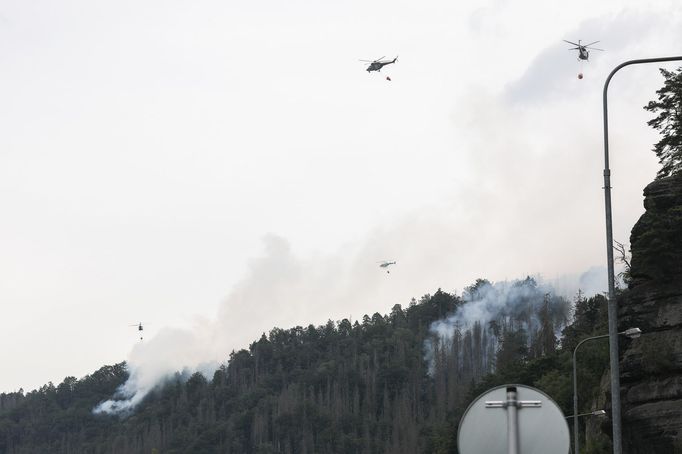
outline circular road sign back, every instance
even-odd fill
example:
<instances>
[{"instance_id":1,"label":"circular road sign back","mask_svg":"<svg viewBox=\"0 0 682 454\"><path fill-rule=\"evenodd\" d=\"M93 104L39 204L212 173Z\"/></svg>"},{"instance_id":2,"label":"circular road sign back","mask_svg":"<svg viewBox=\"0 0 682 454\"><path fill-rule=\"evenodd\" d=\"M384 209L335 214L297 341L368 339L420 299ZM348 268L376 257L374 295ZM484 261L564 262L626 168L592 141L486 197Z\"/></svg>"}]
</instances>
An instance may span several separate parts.
<instances>
[{"instance_id":1,"label":"circular road sign back","mask_svg":"<svg viewBox=\"0 0 682 454\"><path fill-rule=\"evenodd\" d=\"M556 403L548 396L538 389L521 385L503 385L489 390L481 395L470 404L463 416L458 428L458 449L461 454L545 454L549 453L568 454L570 447L569 430L564 416Z\"/></svg>"}]
</instances>

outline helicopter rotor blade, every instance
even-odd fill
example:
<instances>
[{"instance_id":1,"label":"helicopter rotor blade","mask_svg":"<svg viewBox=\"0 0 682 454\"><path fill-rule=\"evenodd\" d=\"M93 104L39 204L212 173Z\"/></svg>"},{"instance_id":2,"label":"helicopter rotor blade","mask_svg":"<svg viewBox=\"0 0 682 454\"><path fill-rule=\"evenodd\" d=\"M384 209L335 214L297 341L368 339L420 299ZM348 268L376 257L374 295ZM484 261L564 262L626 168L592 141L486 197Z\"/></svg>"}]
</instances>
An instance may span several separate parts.
<instances>
[{"instance_id":1,"label":"helicopter rotor blade","mask_svg":"<svg viewBox=\"0 0 682 454\"><path fill-rule=\"evenodd\" d=\"M565 42L576 46L580 46L579 44L566 40L562 40Z\"/></svg>"},{"instance_id":2,"label":"helicopter rotor blade","mask_svg":"<svg viewBox=\"0 0 682 454\"><path fill-rule=\"evenodd\" d=\"M386 56L383 56L375 60L376 61L378 62L384 58Z\"/></svg>"},{"instance_id":3,"label":"helicopter rotor blade","mask_svg":"<svg viewBox=\"0 0 682 454\"><path fill-rule=\"evenodd\" d=\"M604 51L604 49L589 47L586 48L590 50Z\"/></svg>"},{"instance_id":4,"label":"helicopter rotor blade","mask_svg":"<svg viewBox=\"0 0 682 454\"><path fill-rule=\"evenodd\" d=\"M360 59L359 61L364 62L371 63L374 61L370 60L364 60Z\"/></svg>"},{"instance_id":5,"label":"helicopter rotor blade","mask_svg":"<svg viewBox=\"0 0 682 454\"><path fill-rule=\"evenodd\" d=\"M570 48L566 50L579 50L579 47L574 47L576 48Z\"/></svg>"},{"instance_id":6,"label":"helicopter rotor blade","mask_svg":"<svg viewBox=\"0 0 682 454\"><path fill-rule=\"evenodd\" d=\"M587 47L595 44L601 41L597 41L584 45L583 46L583 47Z\"/></svg>"}]
</instances>

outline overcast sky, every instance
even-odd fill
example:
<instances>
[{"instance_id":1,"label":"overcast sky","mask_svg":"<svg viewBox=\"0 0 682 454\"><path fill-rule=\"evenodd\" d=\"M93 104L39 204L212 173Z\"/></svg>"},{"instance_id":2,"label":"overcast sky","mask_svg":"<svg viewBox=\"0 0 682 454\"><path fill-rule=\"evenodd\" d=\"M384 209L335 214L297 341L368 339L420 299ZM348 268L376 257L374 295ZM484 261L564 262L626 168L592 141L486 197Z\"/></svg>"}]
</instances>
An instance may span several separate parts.
<instances>
[{"instance_id":1,"label":"overcast sky","mask_svg":"<svg viewBox=\"0 0 682 454\"><path fill-rule=\"evenodd\" d=\"M244 346L268 329L381 312L440 288L458 292L479 277L502 281L537 273L548 279L576 277L605 263L602 167L601 91L607 72L625 59L682 54L682 5L679 1L345 0L176 1L0 0L0 391L32 388L73 375L79 377L145 349L130 324L144 321L149 341L173 328L221 331L214 357ZM663 82L655 66L624 69L610 86L614 238L625 243L642 209L641 189L654 178L658 165L651 148L658 135L645 125L651 114L641 109ZM580 64L564 40L602 41L588 63ZM359 60L400 56L397 63L370 75ZM377 260L397 259L390 275L377 268Z\"/></svg>"}]
</instances>

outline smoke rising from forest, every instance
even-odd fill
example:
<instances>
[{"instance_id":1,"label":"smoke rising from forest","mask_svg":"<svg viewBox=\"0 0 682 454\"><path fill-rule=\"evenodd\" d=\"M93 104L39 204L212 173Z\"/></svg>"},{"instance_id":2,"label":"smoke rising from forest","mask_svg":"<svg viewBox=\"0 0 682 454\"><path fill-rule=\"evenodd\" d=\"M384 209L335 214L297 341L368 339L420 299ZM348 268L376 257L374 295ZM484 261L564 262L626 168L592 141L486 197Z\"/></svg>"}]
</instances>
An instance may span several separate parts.
<instances>
[{"instance_id":1,"label":"smoke rising from forest","mask_svg":"<svg viewBox=\"0 0 682 454\"><path fill-rule=\"evenodd\" d=\"M155 336L136 345L130 354L127 363L130 377L113 397L97 406L94 411L98 413L124 414L135 407L152 391L174 377L176 372L185 370L184 377L198 370L210 380L217 368L228 359L231 351L249 347L249 343L276 326L286 327L312 323L323 323L330 318L337 320L372 309L385 310L386 303L382 296L388 291L411 294L399 283L388 281L389 275L378 268L373 261L357 259L362 256L382 257L385 253L381 248L362 246L343 256L321 256L302 258L293 253L287 240L274 235L264 237L265 254L251 261L247 274L233 289L220 306L215 320L199 320L190 328L165 328Z\"/></svg>"},{"instance_id":2,"label":"smoke rising from forest","mask_svg":"<svg viewBox=\"0 0 682 454\"><path fill-rule=\"evenodd\" d=\"M198 371L210 380L217 368L228 360L231 351L246 347L263 333L268 333L272 328L323 323L330 319L359 318L364 314L383 313L395 303L407 305L411 298L452 280L453 273L470 280L467 263L452 263L443 260L448 257L456 257L454 250L458 245L440 241L444 235L434 235L434 231L456 229L447 222L435 222L422 218L420 222L411 221L398 224L392 230L377 232L366 241L346 248L343 254L307 257L298 257L292 250L287 240L273 235L264 238L264 254L250 261L248 273L234 288L220 306L215 320L198 320L189 328L166 328L135 346L126 361L130 377L112 398L98 405L94 411L98 413L127 414L151 392L181 371L180 379ZM515 314L513 307L531 299L536 309L544 293L553 291L540 285L532 291L525 286L502 283L469 291L466 304L454 315L434 325L431 329L446 338L458 325L464 327L478 320L488 322L505 313ZM369 258L394 257L389 251L398 251L398 262L388 274ZM406 237L411 237L424 247L417 249L409 248Z\"/></svg>"},{"instance_id":3,"label":"smoke rising from forest","mask_svg":"<svg viewBox=\"0 0 682 454\"><path fill-rule=\"evenodd\" d=\"M486 280L479 280L463 292L462 303L455 313L431 324L429 331L432 336L425 341L425 357L431 374L435 370L438 352L453 348L453 341L457 343L456 337L475 336L474 342L484 344L479 353L485 370L492 371L495 366L497 352L508 333L522 334L525 338L524 342L529 350L538 349L552 349L563 327L568 323L571 304L566 298L557 295L555 289L547 283L538 283L535 279L528 277L526 279L512 282L498 282L493 284Z\"/></svg>"}]
</instances>

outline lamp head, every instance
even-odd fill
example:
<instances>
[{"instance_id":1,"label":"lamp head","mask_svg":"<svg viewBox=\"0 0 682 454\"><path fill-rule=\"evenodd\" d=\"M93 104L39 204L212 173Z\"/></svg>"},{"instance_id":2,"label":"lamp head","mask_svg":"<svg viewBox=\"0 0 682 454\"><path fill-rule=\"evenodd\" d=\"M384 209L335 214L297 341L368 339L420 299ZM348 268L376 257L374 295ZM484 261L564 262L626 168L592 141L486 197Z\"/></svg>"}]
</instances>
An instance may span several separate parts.
<instances>
[{"instance_id":1,"label":"lamp head","mask_svg":"<svg viewBox=\"0 0 682 454\"><path fill-rule=\"evenodd\" d=\"M623 334L627 337L631 339L634 339L640 337L642 332L639 328L630 328L621 333Z\"/></svg>"}]
</instances>

